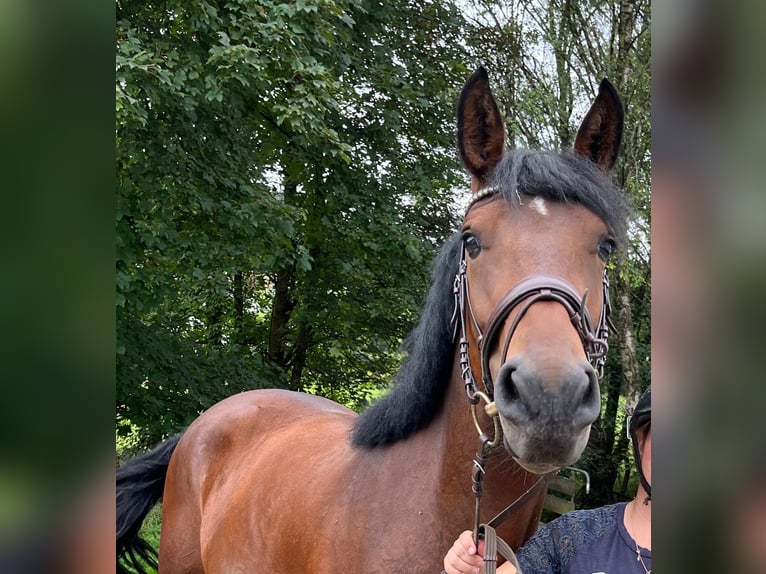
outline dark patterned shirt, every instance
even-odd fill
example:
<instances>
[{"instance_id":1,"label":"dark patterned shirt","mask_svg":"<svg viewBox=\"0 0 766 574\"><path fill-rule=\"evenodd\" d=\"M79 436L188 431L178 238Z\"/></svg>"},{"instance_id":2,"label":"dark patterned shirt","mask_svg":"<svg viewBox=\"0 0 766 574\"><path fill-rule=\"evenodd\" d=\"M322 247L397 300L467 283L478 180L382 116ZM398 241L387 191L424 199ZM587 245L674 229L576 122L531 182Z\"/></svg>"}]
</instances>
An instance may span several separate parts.
<instances>
[{"instance_id":1,"label":"dark patterned shirt","mask_svg":"<svg viewBox=\"0 0 766 574\"><path fill-rule=\"evenodd\" d=\"M641 547L642 562L638 559L636 544L625 528L623 519L626 502L612 505L593 509L573 511L557 518L544 526L518 550L517 555L523 574L644 574L651 569L651 552Z\"/></svg>"}]
</instances>

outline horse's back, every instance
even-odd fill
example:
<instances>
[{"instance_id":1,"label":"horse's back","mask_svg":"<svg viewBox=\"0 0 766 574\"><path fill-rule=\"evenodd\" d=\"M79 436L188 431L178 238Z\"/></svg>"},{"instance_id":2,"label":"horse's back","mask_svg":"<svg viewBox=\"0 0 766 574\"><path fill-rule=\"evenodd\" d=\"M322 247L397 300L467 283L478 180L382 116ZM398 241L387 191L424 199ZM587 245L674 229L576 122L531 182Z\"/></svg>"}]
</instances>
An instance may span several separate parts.
<instances>
[{"instance_id":1,"label":"horse's back","mask_svg":"<svg viewBox=\"0 0 766 574\"><path fill-rule=\"evenodd\" d=\"M265 528L281 519L279 509L306 502L305 487L321 492L322 484L310 485L312 476L328 477L327 472L315 473L318 467L342 469L343 461L348 458L350 425L356 416L353 411L327 399L307 394L278 390L258 390L238 394L217 403L192 423L182 437L170 463L164 495L162 538L160 546L160 571L164 574L179 572L205 572L203 564L216 564L207 571L224 571L226 562L239 563L250 560L239 553L252 555L260 543L266 544L272 533Z\"/></svg>"}]
</instances>

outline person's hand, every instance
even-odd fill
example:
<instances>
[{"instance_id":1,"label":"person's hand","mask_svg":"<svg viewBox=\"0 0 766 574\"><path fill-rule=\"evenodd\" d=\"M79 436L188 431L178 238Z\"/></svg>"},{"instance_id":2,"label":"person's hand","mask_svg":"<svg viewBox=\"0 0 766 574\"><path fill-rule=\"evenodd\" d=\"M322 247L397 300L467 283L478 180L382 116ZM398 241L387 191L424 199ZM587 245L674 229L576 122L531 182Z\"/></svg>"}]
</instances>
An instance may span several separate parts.
<instances>
[{"instance_id":1,"label":"person's hand","mask_svg":"<svg viewBox=\"0 0 766 574\"><path fill-rule=\"evenodd\" d=\"M444 561L444 571L448 574L480 574L483 564L483 559L484 541L480 540L477 548L473 541L473 536L472 532L467 530L462 533L445 556ZM513 564L507 562L497 568L498 574L516 574L517 570Z\"/></svg>"},{"instance_id":2,"label":"person's hand","mask_svg":"<svg viewBox=\"0 0 766 574\"><path fill-rule=\"evenodd\" d=\"M449 550L444 559L444 570L449 574L479 574L484 559L480 553L483 549L484 542L480 540L478 550L473 541L472 531L466 530L460 536Z\"/></svg>"}]
</instances>

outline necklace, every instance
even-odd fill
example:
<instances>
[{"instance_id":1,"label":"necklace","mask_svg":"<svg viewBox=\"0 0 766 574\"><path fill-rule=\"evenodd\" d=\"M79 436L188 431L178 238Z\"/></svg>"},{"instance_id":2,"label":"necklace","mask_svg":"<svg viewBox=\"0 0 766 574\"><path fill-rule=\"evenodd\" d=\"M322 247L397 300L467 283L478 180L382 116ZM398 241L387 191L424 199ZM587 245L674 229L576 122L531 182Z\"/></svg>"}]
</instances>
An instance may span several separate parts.
<instances>
[{"instance_id":1,"label":"necklace","mask_svg":"<svg viewBox=\"0 0 766 574\"><path fill-rule=\"evenodd\" d=\"M641 553L641 549L636 542L636 547L637 561L639 561L645 572L645 574L651 574L651 569L647 569L642 557Z\"/></svg>"}]
</instances>

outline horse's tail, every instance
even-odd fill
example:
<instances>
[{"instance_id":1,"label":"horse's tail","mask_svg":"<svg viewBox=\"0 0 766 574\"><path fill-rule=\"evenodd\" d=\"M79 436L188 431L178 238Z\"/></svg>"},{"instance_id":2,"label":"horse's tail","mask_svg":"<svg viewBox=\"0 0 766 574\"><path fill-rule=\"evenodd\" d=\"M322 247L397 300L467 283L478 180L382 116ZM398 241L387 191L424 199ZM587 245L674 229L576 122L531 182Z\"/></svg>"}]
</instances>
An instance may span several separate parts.
<instances>
[{"instance_id":1,"label":"horse's tail","mask_svg":"<svg viewBox=\"0 0 766 574\"><path fill-rule=\"evenodd\" d=\"M162 498L169 461L182 435L179 434L161 443L152 450L133 459L116 470L116 486L117 574L127 574L126 564L140 574L146 574L145 568L141 561L157 568L157 552L148 542L139 536L139 531L144 520L152 508Z\"/></svg>"}]
</instances>

